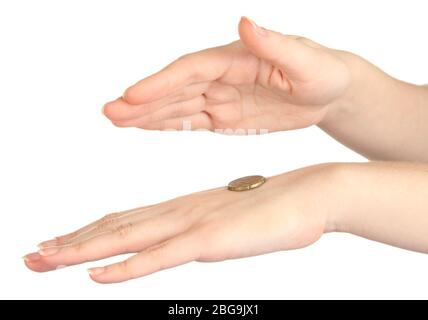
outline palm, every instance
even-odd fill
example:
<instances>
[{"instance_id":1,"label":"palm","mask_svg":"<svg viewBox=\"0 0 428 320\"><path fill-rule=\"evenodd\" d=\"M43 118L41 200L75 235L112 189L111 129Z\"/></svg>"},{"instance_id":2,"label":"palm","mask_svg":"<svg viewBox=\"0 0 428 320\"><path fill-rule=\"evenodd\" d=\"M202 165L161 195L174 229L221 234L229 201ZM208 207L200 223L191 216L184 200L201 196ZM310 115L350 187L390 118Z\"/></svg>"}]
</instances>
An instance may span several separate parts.
<instances>
[{"instance_id":1,"label":"palm","mask_svg":"<svg viewBox=\"0 0 428 320\"><path fill-rule=\"evenodd\" d=\"M325 106L339 95L339 90L334 86L333 80L346 81L345 76L341 79L330 79L326 81L316 78L311 79L303 84L295 84L292 79L286 77L284 72L270 63L251 54L239 41L230 45L226 50L224 58L232 62L222 76L210 82L207 88L203 93L206 99L206 111L210 117L213 128L250 129L266 129L270 131L284 130L305 127L317 123L325 113Z\"/></svg>"},{"instance_id":2,"label":"palm","mask_svg":"<svg viewBox=\"0 0 428 320\"><path fill-rule=\"evenodd\" d=\"M106 115L118 126L132 126L148 129L183 129L185 121L193 129L205 128L211 130L222 129L245 130L264 130L271 131L286 130L305 127L319 122L323 117L329 104L342 94L348 84L348 71L345 65L335 52L304 39L305 43L300 45L308 45L314 53L309 58L303 54L294 59L292 67L287 69L273 64L252 54L241 41L191 54L179 59L158 73L141 81L127 91L125 97L108 104L105 110Z\"/></svg>"}]
</instances>

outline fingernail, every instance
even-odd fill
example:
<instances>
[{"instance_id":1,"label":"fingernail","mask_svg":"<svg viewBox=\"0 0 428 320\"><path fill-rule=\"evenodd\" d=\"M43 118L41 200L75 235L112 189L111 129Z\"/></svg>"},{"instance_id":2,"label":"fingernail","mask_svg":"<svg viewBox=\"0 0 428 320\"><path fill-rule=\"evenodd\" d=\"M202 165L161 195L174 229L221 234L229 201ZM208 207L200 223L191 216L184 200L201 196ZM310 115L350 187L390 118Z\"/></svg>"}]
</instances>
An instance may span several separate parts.
<instances>
[{"instance_id":1,"label":"fingernail","mask_svg":"<svg viewBox=\"0 0 428 320\"><path fill-rule=\"evenodd\" d=\"M38 244L37 246L41 249L49 247L56 246L58 244L58 240L57 239L53 239L51 240L45 241Z\"/></svg>"},{"instance_id":2,"label":"fingernail","mask_svg":"<svg viewBox=\"0 0 428 320\"><path fill-rule=\"evenodd\" d=\"M62 269L67 267L67 265L58 265L55 269L57 270Z\"/></svg>"},{"instance_id":3,"label":"fingernail","mask_svg":"<svg viewBox=\"0 0 428 320\"><path fill-rule=\"evenodd\" d=\"M105 271L105 268L103 267L97 267L95 268L91 268L87 270L88 272L91 276L95 276L99 275Z\"/></svg>"},{"instance_id":4,"label":"fingernail","mask_svg":"<svg viewBox=\"0 0 428 320\"><path fill-rule=\"evenodd\" d=\"M54 247L50 247L52 248L45 248L38 251L38 253L42 256L50 256L56 254L58 252L60 248Z\"/></svg>"},{"instance_id":5,"label":"fingernail","mask_svg":"<svg viewBox=\"0 0 428 320\"><path fill-rule=\"evenodd\" d=\"M107 103L105 104L104 104L101 110L102 114L105 115L105 111Z\"/></svg>"},{"instance_id":6,"label":"fingernail","mask_svg":"<svg viewBox=\"0 0 428 320\"><path fill-rule=\"evenodd\" d=\"M257 25L254 21L247 17L241 17L244 19L248 20L251 24L258 35L259 34L261 36L266 36L268 35L268 31L264 28Z\"/></svg>"},{"instance_id":7,"label":"fingernail","mask_svg":"<svg viewBox=\"0 0 428 320\"><path fill-rule=\"evenodd\" d=\"M41 258L40 254L36 253L30 253L32 254L28 254L22 257L25 261L29 262L33 262L37 261Z\"/></svg>"}]
</instances>

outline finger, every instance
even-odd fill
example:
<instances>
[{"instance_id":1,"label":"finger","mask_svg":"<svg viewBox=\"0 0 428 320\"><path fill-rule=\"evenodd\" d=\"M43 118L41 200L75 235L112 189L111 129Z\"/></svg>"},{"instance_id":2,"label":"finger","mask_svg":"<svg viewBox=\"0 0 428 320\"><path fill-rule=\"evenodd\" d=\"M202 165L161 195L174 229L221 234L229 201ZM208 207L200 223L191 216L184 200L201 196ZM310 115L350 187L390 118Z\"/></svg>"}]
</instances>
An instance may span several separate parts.
<instances>
[{"instance_id":1,"label":"finger","mask_svg":"<svg viewBox=\"0 0 428 320\"><path fill-rule=\"evenodd\" d=\"M148 103L135 105L136 104L130 104L122 98L117 99L106 104L103 108L103 112L106 117L115 122L120 121L125 121L135 119L154 112L158 111L167 105L178 102L189 100L201 95L209 87L209 83L204 82L202 83L192 84L181 89L165 97Z\"/></svg>"},{"instance_id":2,"label":"finger","mask_svg":"<svg viewBox=\"0 0 428 320\"><path fill-rule=\"evenodd\" d=\"M210 116L207 112L203 111L196 114L189 116L170 119L166 119L158 122L146 123L138 127L147 130L181 130L185 131L205 129L209 130L213 130L213 124Z\"/></svg>"},{"instance_id":3,"label":"finger","mask_svg":"<svg viewBox=\"0 0 428 320\"><path fill-rule=\"evenodd\" d=\"M125 281L147 275L158 271L187 263L198 259L200 252L200 242L190 233L186 233L151 247L128 259L118 263L99 268L93 268L88 270L93 281L101 283L113 283Z\"/></svg>"},{"instance_id":4,"label":"finger","mask_svg":"<svg viewBox=\"0 0 428 320\"><path fill-rule=\"evenodd\" d=\"M141 104L150 102L159 99L168 95L175 90L182 88L190 84L194 83L211 81L219 78L225 73L230 64L231 57L224 51L223 47L209 49L183 56L159 72L140 81L126 90L123 96L126 101L131 104Z\"/></svg>"},{"instance_id":5,"label":"finger","mask_svg":"<svg viewBox=\"0 0 428 320\"><path fill-rule=\"evenodd\" d=\"M154 112L135 119L130 120L126 121L112 121L116 126L123 127L142 127L146 124L163 121L164 120L182 117L192 116L190 115L196 114L204 110L206 104L204 96L200 95L198 97L185 101L177 102L173 103L162 108Z\"/></svg>"},{"instance_id":6,"label":"finger","mask_svg":"<svg viewBox=\"0 0 428 320\"><path fill-rule=\"evenodd\" d=\"M56 269L59 266L68 266L96 260L113 256L120 254L140 251L151 246L168 239L184 231L186 227L186 223L183 218L179 221L172 220L168 214L160 218L153 218L137 223L130 222L119 226L113 231L109 231L87 240L69 246L57 247L52 247L40 250L38 253L33 253L28 255L24 258L28 267L34 271L42 272Z\"/></svg>"},{"instance_id":7,"label":"finger","mask_svg":"<svg viewBox=\"0 0 428 320\"><path fill-rule=\"evenodd\" d=\"M118 228L123 225L131 224L135 224L153 217L155 217L165 212L166 208L154 206L151 206L146 208L142 209L131 210L124 214L111 218L111 215L108 215L100 220L93 228L89 229L70 239L66 242L59 242L56 246L68 246L82 242L103 234L115 231Z\"/></svg>"},{"instance_id":8,"label":"finger","mask_svg":"<svg viewBox=\"0 0 428 320\"><path fill-rule=\"evenodd\" d=\"M119 98L110 102L106 103L103 107L102 111L105 116L112 121L125 121L139 117L149 113L154 112L175 101L177 96L174 94L155 101L144 104L132 105L127 102L122 98Z\"/></svg>"},{"instance_id":9,"label":"finger","mask_svg":"<svg viewBox=\"0 0 428 320\"><path fill-rule=\"evenodd\" d=\"M313 45L309 46L305 41L299 41L299 37L293 36L288 36L269 30L257 26L254 22L247 18L243 17L239 24L239 30L240 38L248 49L255 55L270 62L274 65L283 69L289 75L298 79L306 74L303 74L299 71L316 68L319 61L318 52Z\"/></svg>"},{"instance_id":10,"label":"finger","mask_svg":"<svg viewBox=\"0 0 428 320\"><path fill-rule=\"evenodd\" d=\"M136 208L120 212L108 214L100 219L85 226L75 231L68 234L56 237L54 239L42 242L38 246L42 248L65 245L72 243L72 242L80 239L80 238L95 232L98 230L102 230L104 226L113 224L121 218L143 213L150 209L154 209L155 205L143 206L145 207Z\"/></svg>"}]
</instances>

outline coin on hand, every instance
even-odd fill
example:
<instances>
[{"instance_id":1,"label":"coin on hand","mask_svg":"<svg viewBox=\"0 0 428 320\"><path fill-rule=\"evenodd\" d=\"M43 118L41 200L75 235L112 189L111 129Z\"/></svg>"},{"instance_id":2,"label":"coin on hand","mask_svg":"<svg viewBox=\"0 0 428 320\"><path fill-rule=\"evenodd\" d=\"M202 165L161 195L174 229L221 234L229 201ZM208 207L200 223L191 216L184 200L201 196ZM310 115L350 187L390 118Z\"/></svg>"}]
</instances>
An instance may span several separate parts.
<instances>
[{"instance_id":1,"label":"coin on hand","mask_svg":"<svg viewBox=\"0 0 428 320\"><path fill-rule=\"evenodd\" d=\"M231 181L228 185L228 190L233 191L244 191L256 188L260 186L266 182L266 178L262 176L258 175L252 175L254 176L250 176L242 177L238 179Z\"/></svg>"}]
</instances>

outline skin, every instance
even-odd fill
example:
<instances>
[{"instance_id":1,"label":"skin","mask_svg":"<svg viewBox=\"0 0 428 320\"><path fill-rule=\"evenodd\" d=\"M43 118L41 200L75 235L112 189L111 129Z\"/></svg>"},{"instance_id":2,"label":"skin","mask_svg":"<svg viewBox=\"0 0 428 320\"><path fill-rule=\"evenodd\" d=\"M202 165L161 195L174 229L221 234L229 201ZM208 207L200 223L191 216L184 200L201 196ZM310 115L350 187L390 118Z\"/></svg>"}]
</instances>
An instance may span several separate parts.
<instances>
[{"instance_id":1,"label":"skin","mask_svg":"<svg viewBox=\"0 0 428 320\"><path fill-rule=\"evenodd\" d=\"M203 128L214 131L221 128L242 129L266 129L270 132L302 128L317 125L342 143L373 160L428 160L428 127L422 119L428 119L428 88L409 84L391 77L357 55L347 52L328 48L302 37L286 35L260 28L244 17L239 24L240 40L225 46L213 48L190 54L180 58L159 72L140 81L126 90L122 97L105 105L104 114L116 125L122 127L138 127L149 130L182 129L183 121L191 121L193 129Z\"/></svg>"},{"instance_id":2,"label":"skin","mask_svg":"<svg viewBox=\"0 0 428 320\"><path fill-rule=\"evenodd\" d=\"M420 162L428 159L428 126L421 119L428 118L428 88L405 83L392 78L356 55L324 47L304 38L284 35L258 27L244 17L239 24L240 40L225 46L206 50L182 57L164 69L128 88L122 97L105 105L104 114L116 125L124 127L133 126L151 130L181 129L184 121L191 121L192 129L266 129L270 131L288 130L318 125L336 139L371 159L398 160L402 162L376 162L356 164L324 164L300 169L270 178L260 188L243 192L231 192L224 187L192 194L158 204L109 215L75 232L41 243L40 250L24 256L27 267L38 272L54 270L59 266L72 265L125 253L137 253L123 262L88 270L92 279L100 283L121 282L192 261L218 261L304 247L316 242L325 232L346 232L414 251L428 252L428 217L425 209L428 205L428 164Z\"/></svg>"}]
</instances>

